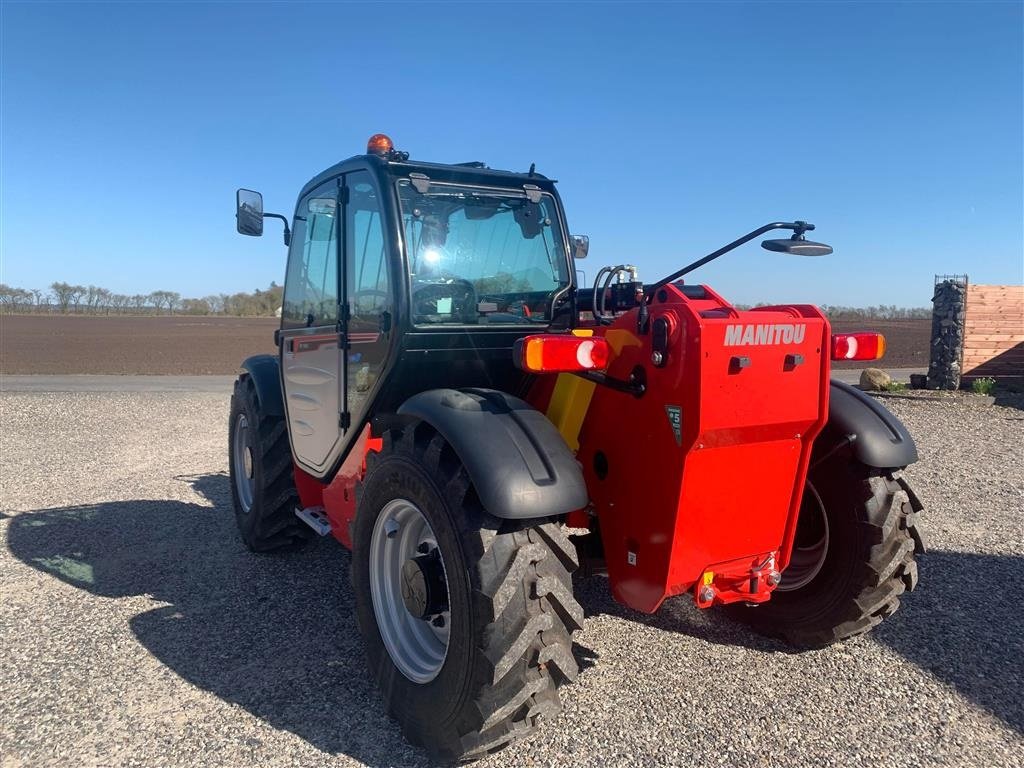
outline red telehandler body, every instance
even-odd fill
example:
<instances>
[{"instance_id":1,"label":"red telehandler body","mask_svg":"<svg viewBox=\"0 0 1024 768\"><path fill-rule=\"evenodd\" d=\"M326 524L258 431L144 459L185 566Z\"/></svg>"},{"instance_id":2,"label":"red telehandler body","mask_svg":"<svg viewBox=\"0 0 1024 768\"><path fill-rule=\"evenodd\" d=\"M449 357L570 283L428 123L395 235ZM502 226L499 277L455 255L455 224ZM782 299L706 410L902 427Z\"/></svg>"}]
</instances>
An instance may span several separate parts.
<instances>
[{"instance_id":1,"label":"red telehandler body","mask_svg":"<svg viewBox=\"0 0 1024 768\"><path fill-rule=\"evenodd\" d=\"M872 398L829 378L831 359L875 360L885 351L879 334L832 334L826 316L812 305L736 309L709 287L682 282L683 275L772 230L789 230L792 237L762 242L769 251L825 256L832 248L805 239L814 226L800 221L769 223L654 284L644 285L631 264L601 268L592 287L578 285L573 260L587 255L588 239L570 236L554 182L538 174L495 171L479 163L452 165L415 162L377 134L364 154L337 164L306 184L292 219L264 212L259 193L238 191L238 232L259 235L266 217L284 218L289 257L277 354L246 359L232 399L229 451L236 516L243 541L256 552L301 546L315 533L333 536L351 550L356 610L372 673L408 739L445 760L475 759L505 745L560 709L557 688L577 676L571 637L585 619L570 577L582 561L606 571L615 599L638 611L653 612L668 598L688 594L701 609L721 605L754 629L803 647L821 646L867 631L896 610L901 595L916 586L920 503L899 472L918 457L906 429Z\"/></svg>"}]
</instances>

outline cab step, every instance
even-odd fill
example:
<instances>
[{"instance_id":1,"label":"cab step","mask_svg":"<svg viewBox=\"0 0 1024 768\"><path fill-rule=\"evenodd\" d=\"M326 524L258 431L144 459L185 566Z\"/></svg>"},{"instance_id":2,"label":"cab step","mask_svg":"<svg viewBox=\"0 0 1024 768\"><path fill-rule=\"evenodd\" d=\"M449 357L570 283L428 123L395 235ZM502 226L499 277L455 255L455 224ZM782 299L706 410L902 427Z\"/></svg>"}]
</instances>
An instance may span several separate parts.
<instances>
[{"instance_id":1,"label":"cab step","mask_svg":"<svg viewBox=\"0 0 1024 768\"><path fill-rule=\"evenodd\" d=\"M295 508L295 515L308 525L320 536L325 536L331 533L332 527L323 507L318 506L306 508Z\"/></svg>"}]
</instances>

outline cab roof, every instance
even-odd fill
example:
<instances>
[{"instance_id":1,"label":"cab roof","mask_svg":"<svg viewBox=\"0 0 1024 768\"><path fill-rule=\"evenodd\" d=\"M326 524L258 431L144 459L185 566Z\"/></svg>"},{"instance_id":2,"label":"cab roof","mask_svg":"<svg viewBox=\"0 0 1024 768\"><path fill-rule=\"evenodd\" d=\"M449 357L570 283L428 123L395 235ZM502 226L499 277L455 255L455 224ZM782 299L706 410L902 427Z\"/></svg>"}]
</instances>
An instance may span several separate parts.
<instances>
[{"instance_id":1,"label":"cab roof","mask_svg":"<svg viewBox=\"0 0 1024 768\"><path fill-rule=\"evenodd\" d=\"M451 164L435 163L411 160L393 160L373 154L353 156L326 169L308 181L299 194L300 198L319 185L345 172L369 167L381 176L386 174L394 178L406 177L413 173L422 173L434 181L453 182L506 187L514 187L531 184L547 191L553 191L556 181L536 172L515 172L488 168L479 163Z\"/></svg>"}]
</instances>

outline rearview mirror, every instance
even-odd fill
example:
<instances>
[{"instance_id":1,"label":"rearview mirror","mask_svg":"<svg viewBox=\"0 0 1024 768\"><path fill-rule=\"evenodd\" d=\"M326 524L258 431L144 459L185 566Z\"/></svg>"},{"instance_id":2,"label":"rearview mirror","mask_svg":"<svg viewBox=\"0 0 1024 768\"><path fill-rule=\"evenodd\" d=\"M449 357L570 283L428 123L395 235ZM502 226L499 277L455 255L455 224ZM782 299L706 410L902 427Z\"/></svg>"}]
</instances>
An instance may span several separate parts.
<instances>
[{"instance_id":1,"label":"rearview mirror","mask_svg":"<svg viewBox=\"0 0 1024 768\"><path fill-rule=\"evenodd\" d=\"M774 239L762 241L761 246L767 250L803 256L824 256L833 253L832 247L828 245L795 237L784 239Z\"/></svg>"},{"instance_id":2,"label":"rearview mirror","mask_svg":"<svg viewBox=\"0 0 1024 768\"><path fill-rule=\"evenodd\" d=\"M236 195L236 227L238 233L251 236L261 236L263 232L263 202L261 193L245 189L238 189Z\"/></svg>"},{"instance_id":3,"label":"rearview mirror","mask_svg":"<svg viewBox=\"0 0 1024 768\"><path fill-rule=\"evenodd\" d=\"M588 255L589 249L589 237L586 235L573 235L572 237L573 249L573 257L576 259L583 259Z\"/></svg>"}]
</instances>

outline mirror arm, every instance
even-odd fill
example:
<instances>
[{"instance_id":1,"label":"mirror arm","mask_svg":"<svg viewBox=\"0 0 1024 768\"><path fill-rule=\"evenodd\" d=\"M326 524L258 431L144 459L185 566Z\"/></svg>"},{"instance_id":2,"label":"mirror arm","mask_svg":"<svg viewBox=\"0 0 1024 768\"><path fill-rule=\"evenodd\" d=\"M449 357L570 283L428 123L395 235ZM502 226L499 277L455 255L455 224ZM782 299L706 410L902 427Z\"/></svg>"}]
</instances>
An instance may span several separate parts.
<instances>
[{"instance_id":1,"label":"mirror arm","mask_svg":"<svg viewBox=\"0 0 1024 768\"><path fill-rule=\"evenodd\" d=\"M669 283L673 282L730 251L770 231L778 229L788 229L794 231L794 238L801 238L805 232L815 229L814 225L803 221L794 222L774 222L763 226L753 231L662 279L644 289L645 297L649 300L656 290Z\"/></svg>"},{"instance_id":2,"label":"mirror arm","mask_svg":"<svg viewBox=\"0 0 1024 768\"><path fill-rule=\"evenodd\" d=\"M262 213L263 218L275 218L279 219L283 222L284 230L283 237L285 246L290 245L291 235L288 220L285 216L273 213Z\"/></svg>"}]
</instances>

